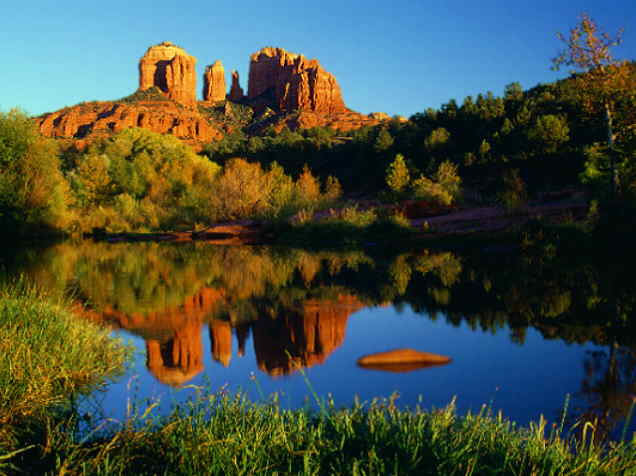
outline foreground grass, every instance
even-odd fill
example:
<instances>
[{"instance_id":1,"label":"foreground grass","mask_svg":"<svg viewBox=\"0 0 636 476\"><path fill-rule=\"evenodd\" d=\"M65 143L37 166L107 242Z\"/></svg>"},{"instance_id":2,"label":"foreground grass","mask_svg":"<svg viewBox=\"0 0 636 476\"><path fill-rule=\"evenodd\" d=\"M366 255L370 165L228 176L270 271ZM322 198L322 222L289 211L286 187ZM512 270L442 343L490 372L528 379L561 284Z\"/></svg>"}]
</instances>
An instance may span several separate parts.
<instances>
[{"instance_id":1,"label":"foreground grass","mask_svg":"<svg viewBox=\"0 0 636 476\"><path fill-rule=\"evenodd\" d=\"M24 283L0 286L0 472L7 453L15 449L17 434L37 421L36 427L49 417L49 412L68 401L69 397L101 381L121 368L127 357L127 350L121 343L110 338L107 332L90 323L81 321L68 310L62 302L52 300Z\"/></svg>"},{"instance_id":2,"label":"foreground grass","mask_svg":"<svg viewBox=\"0 0 636 476\"><path fill-rule=\"evenodd\" d=\"M593 427L585 426L583 439L562 437L558 428L547 429L544 419L524 430L501 417L486 413L457 417L453 404L434 412L397 410L391 401L377 401L367 406L358 404L348 409L337 409L331 404L325 404L319 412L281 409L275 402L268 404L251 402L241 395L214 394L200 397L176 408L170 416L162 418L142 415L111 429L100 428L92 440L78 444L70 432L57 430L51 433L42 459L48 466L34 466L33 460L23 460L20 466L27 473L99 475L152 474L196 475L207 474L322 474L513 475L634 474L636 470L636 446L633 442L612 444L606 447L591 443Z\"/></svg>"}]
</instances>

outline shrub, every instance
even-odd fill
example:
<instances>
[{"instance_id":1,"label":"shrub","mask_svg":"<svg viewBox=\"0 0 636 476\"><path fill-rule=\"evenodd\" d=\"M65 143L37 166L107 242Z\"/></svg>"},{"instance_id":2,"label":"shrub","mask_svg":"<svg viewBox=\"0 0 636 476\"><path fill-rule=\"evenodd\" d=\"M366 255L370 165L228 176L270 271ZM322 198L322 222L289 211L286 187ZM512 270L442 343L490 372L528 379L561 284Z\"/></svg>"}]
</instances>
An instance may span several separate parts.
<instances>
[{"instance_id":1,"label":"shrub","mask_svg":"<svg viewBox=\"0 0 636 476\"><path fill-rule=\"evenodd\" d=\"M518 169L509 169L504 172L503 179L504 188L500 195L501 201L506 209L510 212L516 212L526 205L528 198L525 183L521 177Z\"/></svg>"}]
</instances>

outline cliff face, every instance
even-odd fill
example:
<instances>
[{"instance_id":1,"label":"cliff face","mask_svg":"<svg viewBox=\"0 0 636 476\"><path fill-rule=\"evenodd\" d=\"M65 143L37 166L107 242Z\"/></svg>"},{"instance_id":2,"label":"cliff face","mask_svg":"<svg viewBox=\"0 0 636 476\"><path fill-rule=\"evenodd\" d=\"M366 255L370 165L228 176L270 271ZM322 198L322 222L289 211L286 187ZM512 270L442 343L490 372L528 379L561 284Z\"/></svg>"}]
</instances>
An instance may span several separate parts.
<instances>
[{"instance_id":1,"label":"cliff face","mask_svg":"<svg viewBox=\"0 0 636 476\"><path fill-rule=\"evenodd\" d=\"M182 48L176 46L169 42L164 42L149 48L139 62L139 90L143 91L155 86L165 93L168 97L182 104L192 107L196 105L196 58L187 54Z\"/></svg>"},{"instance_id":2,"label":"cliff face","mask_svg":"<svg viewBox=\"0 0 636 476\"><path fill-rule=\"evenodd\" d=\"M248 85L248 99L257 100L279 111L305 110L329 114L339 113L346 111L339 87L334 76L324 70L317 60L308 60L304 56L288 52L280 48L266 47L251 55Z\"/></svg>"},{"instance_id":3,"label":"cliff face","mask_svg":"<svg viewBox=\"0 0 636 476\"><path fill-rule=\"evenodd\" d=\"M207 102L216 102L225 100L226 95L225 71L221 61L217 60L214 64L207 67L204 76L203 100Z\"/></svg>"}]
</instances>

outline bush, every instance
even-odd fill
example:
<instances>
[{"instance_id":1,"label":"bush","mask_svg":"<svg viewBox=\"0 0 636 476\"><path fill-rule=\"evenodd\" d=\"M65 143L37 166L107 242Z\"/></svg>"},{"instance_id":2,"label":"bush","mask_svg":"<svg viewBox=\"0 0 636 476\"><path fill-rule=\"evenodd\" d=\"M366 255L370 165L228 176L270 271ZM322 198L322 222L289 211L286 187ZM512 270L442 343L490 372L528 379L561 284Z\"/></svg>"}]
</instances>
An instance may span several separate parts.
<instances>
[{"instance_id":1,"label":"bush","mask_svg":"<svg viewBox=\"0 0 636 476\"><path fill-rule=\"evenodd\" d=\"M0 113L0 225L3 231L11 231L14 236L46 230L63 231L72 217L68 207L70 200L69 186L60 169L59 151L55 142L41 136L34 122L24 113L15 109L7 113Z\"/></svg>"}]
</instances>

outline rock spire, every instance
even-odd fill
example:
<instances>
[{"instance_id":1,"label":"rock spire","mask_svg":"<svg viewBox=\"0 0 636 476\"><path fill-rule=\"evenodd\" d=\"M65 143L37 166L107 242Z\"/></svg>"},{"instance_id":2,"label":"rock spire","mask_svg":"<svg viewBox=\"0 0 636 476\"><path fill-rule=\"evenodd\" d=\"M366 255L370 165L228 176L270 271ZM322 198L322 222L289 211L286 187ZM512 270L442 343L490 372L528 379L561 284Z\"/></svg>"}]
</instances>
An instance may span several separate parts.
<instances>
[{"instance_id":1,"label":"rock spire","mask_svg":"<svg viewBox=\"0 0 636 476\"><path fill-rule=\"evenodd\" d=\"M241 88L240 84L240 80L238 71L234 70L232 72L232 82L230 92L228 96L229 100L237 102L243 100L244 96L244 92L243 88Z\"/></svg>"},{"instance_id":2,"label":"rock spire","mask_svg":"<svg viewBox=\"0 0 636 476\"><path fill-rule=\"evenodd\" d=\"M203 96L203 100L207 102L216 102L225 100L226 96L226 92L225 71L223 65L219 59L212 65L207 66L204 76Z\"/></svg>"}]
</instances>

